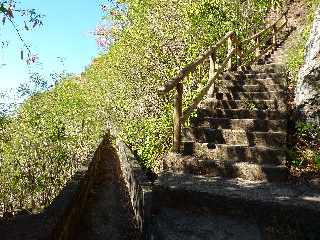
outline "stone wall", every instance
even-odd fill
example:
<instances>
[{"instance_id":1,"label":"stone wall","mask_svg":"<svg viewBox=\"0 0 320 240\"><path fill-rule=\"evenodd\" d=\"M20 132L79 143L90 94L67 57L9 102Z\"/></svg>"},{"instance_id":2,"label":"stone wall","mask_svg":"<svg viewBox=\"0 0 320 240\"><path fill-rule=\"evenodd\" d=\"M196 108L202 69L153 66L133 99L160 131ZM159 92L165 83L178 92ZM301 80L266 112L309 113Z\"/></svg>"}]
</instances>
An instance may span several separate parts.
<instances>
[{"instance_id":1,"label":"stone wall","mask_svg":"<svg viewBox=\"0 0 320 240\"><path fill-rule=\"evenodd\" d=\"M302 117L309 121L315 122L320 125L320 6L316 12L314 21L310 37L306 47L305 58L305 62L299 73L299 75L296 90L295 103Z\"/></svg>"},{"instance_id":2,"label":"stone wall","mask_svg":"<svg viewBox=\"0 0 320 240\"><path fill-rule=\"evenodd\" d=\"M134 211L136 224L143 235L147 240L148 225L150 222L151 215L152 197L152 184L146 176L143 170L140 166L137 160L129 148L121 141L117 141L117 149L121 167L122 174L127 186L132 206Z\"/></svg>"}]
</instances>

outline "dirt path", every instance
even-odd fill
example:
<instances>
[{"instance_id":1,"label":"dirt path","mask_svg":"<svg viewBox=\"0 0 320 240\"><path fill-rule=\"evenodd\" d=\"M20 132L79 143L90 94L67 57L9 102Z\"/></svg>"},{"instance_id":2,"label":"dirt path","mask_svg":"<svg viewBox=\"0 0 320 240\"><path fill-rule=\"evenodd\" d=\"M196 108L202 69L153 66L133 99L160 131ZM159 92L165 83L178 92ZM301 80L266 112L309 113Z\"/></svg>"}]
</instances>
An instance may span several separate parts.
<instances>
[{"instance_id":1,"label":"dirt path","mask_svg":"<svg viewBox=\"0 0 320 240\"><path fill-rule=\"evenodd\" d=\"M119 168L119 161L114 148L106 147L103 151L102 160L98 168L98 173L92 190L89 194L89 198L87 206L78 229L78 235L74 239L81 240L100 240L104 239L113 240L123 240L127 239L134 240L142 239L134 225L132 208L130 208L129 199L126 190L125 184L121 176L121 172Z\"/></svg>"}]
</instances>

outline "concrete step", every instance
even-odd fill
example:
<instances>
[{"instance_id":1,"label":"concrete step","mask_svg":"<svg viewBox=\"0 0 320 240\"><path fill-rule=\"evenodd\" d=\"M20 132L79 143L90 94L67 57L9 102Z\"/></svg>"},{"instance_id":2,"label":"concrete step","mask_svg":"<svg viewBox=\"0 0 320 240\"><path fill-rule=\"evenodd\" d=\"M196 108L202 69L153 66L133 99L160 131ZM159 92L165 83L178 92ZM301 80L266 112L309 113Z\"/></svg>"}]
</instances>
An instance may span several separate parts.
<instances>
[{"instance_id":1,"label":"concrete step","mask_svg":"<svg viewBox=\"0 0 320 240\"><path fill-rule=\"evenodd\" d=\"M240 162L248 162L262 164L271 164L278 165L285 164L286 158L285 150L285 146L282 148L278 148L262 147L258 146L252 147L245 145L234 145L220 144L204 143L200 143L194 142L194 155L200 158L210 160L220 159L221 160L230 160Z\"/></svg>"},{"instance_id":2,"label":"concrete step","mask_svg":"<svg viewBox=\"0 0 320 240\"><path fill-rule=\"evenodd\" d=\"M236 130L257 131L261 132L276 131L281 131L286 130L287 126L287 121L285 120L268 120L246 119L239 119L219 118L206 117L202 119L196 119L200 121L196 122L196 120L192 122L192 127L202 127L214 129L229 129Z\"/></svg>"},{"instance_id":3,"label":"concrete step","mask_svg":"<svg viewBox=\"0 0 320 240\"><path fill-rule=\"evenodd\" d=\"M248 73L236 72L225 72L227 73L223 73L222 76L224 80L246 80L261 79L265 80L266 79L278 79L285 80L283 74L275 73L257 72Z\"/></svg>"},{"instance_id":4,"label":"concrete step","mask_svg":"<svg viewBox=\"0 0 320 240\"><path fill-rule=\"evenodd\" d=\"M287 86L287 83L285 78L267 78L263 79L259 78L250 78L246 79L238 78L236 79L230 79L218 80L216 83L216 87L222 87L224 88L234 86L253 85L258 85L263 87L268 88L268 85L280 85L283 87Z\"/></svg>"},{"instance_id":5,"label":"concrete step","mask_svg":"<svg viewBox=\"0 0 320 240\"><path fill-rule=\"evenodd\" d=\"M158 203L153 209L153 219L157 219L157 213L166 208L176 209L186 213L192 213L198 216L218 216L222 215L236 218L240 217L258 225L262 238L252 238L255 239L279 239L283 240L298 239L319 239L320 233L320 194L318 190L304 184L277 183L273 183L258 181L251 181L239 179L228 179L217 177L211 177L199 176L188 174L165 172L158 178L153 187L154 191L153 199ZM226 237L222 239L237 239ZM244 237L239 239L253 239Z\"/></svg>"},{"instance_id":6,"label":"concrete step","mask_svg":"<svg viewBox=\"0 0 320 240\"><path fill-rule=\"evenodd\" d=\"M193 174L197 175L214 176L219 176L227 178L241 178L246 180L257 181L269 181L276 182L287 181L289 172L287 167L283 165L258 164L246 162L240 162L229 160L208 160L200 159L192 155L188 156L178 154L170 153L163 160L163 171L168 171L181 172Z\"/></svg>"},{"instance_id":7,"label":"concrete step","mask_svg":"<svg viewBox=\"0 0 320 240\"><path fill-rule=\"evenodd\" d=\"M212 110L217 108L230 109L237 109L258 110L273 110L286 111L287 107L285 101L283 100L279 100L275 99L271 100L217 100L214 98L207 98L199 104L199 108L200 108L212 111Z\"/></svg>"},{"instance_id":8,"label":"concrete step","mask_svg":"<svg viewBox=\"0 0 320 240\"><path fill-rule=\"evenodd\" d=\"M286 94L283 92L276 91L262 92L237 92L233 91L235 92L228 92L230 93L222 92L218 92L214 93L212 97L217 99L218 100L271 100L273 99L282 100L286 98Z\"/></svg>"},{"instance_id":9,"label":"concrete step","mask_svg":"<svg viewBox=\"0 0 320 240\"><path fill-rule=\"evenodd\" d=\"M263 238L260 232L258 224L252 222L245 218L231 216L215 215L198 215L197 213L193 213L186 210L178 210L173 208L161 207L155 211L157 212L152 217L152 223L148 225L148 231L149 235L144 239L161 240L199 240L208 239L220 240L224 239L231 240L262 240Z\"/></svg>"},{"instance_id":10,"label":"concrete step","mask_svg":"<svg viewBox=\"0 0 320 240\"><path fill-rule=\"evenodd\" d=\"M232 85L224 84L222 83L221 85L216 87L215 90L217 92L227 93L248 92L270 92L268 91L275 92L273 91L285 92L287 88L285 86L277 84L262 85L258 84L254 85Z\"/></svg>"},{"instance_id":11,"label":"concrete step","mask_svg":"<svg viewBox=\"0 0 320 240\"><path fill-rule=\"evenodd\" d=\"M270 63L266 63L262 64L259 64L253 65L249 67L239 69L239 70L231 72L234 74L256 74L265 73L269 74L271 73L275 74L279 74L282 76L286 76L286 67L284 64ZM271 57L277 56L277 53L275 53L271 55L266 55L261 59L264 61L265 61Z\"/></svg>"},{"instance_id":12,"label":"concrete step","mask_svg":"<svg viewBox=\"0 0 320 240\"><path fill-rule=\"evenodd\" d=\"M286 75L286 73L287 69L285 65L281 64L271 63L272 64L255 65L251 66L251 70L255 72L259 72L276 73L281 74L282 76ZM275 53L271 56L275 56L276 55L276 51Z\"/></svg>"},{"instance_id":13,"label":"concrete step","mask_svg":"<svg viewBox=\"0 0 320 240\"><path fill-rule=\"evenodd\" d=\"M289 171L287 167L283 165L263 165L251 163L243 162L222 161L216 160L197 160L194 164L190 166L186 165L186 173L190 173L198 175L214 176L218 176L230 179L235 178L240 178L245 180L256 181L282 182L287 181L289 175Z\"/></svg>"},{"instance_id":14,"label":"concrete step","mask_svg":"<svg viewBox=\"0 0 320 240\"><path fill-rule=\"evenodd\" d=\"M287 117L287 113L274 110L258 110L236 109L224 109L218 108L220 109L214 109L213 111L209 111L204 109L198 109L197 114L197 118L201 119L201 120L205 117L221 118L242 119L255 119L259 120L260 119L269 120L273 120L286 119Z\"/></svg>"},{"instance_id":15,"label":"concrete step","mask_svg":"<svg viewBox=\"0 0 320 240\"><path fill-rule=\"evenodd\" d=\"M225 144L234 145L259 146L266 147L283 147L286 143L286 132L251 132L240 130L218 130L210 128L205 128L201 127L197 128L184 129L184 135L188 135L188 139L191 139L196 142L203 143Z\"/></svg>"}]
</instances>

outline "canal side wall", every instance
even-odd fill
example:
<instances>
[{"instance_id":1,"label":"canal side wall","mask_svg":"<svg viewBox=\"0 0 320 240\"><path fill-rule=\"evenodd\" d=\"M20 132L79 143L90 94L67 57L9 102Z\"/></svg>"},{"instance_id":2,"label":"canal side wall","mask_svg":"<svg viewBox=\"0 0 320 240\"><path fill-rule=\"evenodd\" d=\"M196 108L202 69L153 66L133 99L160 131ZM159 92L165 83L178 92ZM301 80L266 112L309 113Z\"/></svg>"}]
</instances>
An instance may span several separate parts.
<instances>
[{"instance_id":1,"label":"canal side wall","mask_svg":"<svg viewBox=\"0 0 320 240\"><path fill-rule=\"evenodd\" d=\"M131 202L132 207L135 215L135 221L139 230L143 235L145 239L147 239L149 226L151 224L152 214L152 184L139 164L137 159L129 148L125 143L121 141L117 141L116 147L117 149L122 175L126 183Z\"/></svg>"}]
</instances>

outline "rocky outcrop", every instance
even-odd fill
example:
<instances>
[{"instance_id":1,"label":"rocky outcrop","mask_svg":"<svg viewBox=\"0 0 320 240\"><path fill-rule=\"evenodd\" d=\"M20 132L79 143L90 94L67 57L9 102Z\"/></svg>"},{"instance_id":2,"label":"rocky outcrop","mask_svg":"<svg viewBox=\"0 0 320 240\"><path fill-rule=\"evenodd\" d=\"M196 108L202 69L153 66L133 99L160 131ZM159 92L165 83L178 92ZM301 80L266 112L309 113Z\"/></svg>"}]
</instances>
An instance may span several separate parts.
<instances>
[{"instance_id":1,"label":"rocky outcrop","mask_svg":"<svg viewBox=\"0 0 320 240\"><path fill-rule=\"evenodd\" d=\"M303 66L300 71L298 80L297 84L295 102L300 112L307 120L315 122L320 124L320 6L316 12L315 18L312 29L310 38L308 42L306 47L305 58L305 62Z\"/></svg>"}]
</instances>

